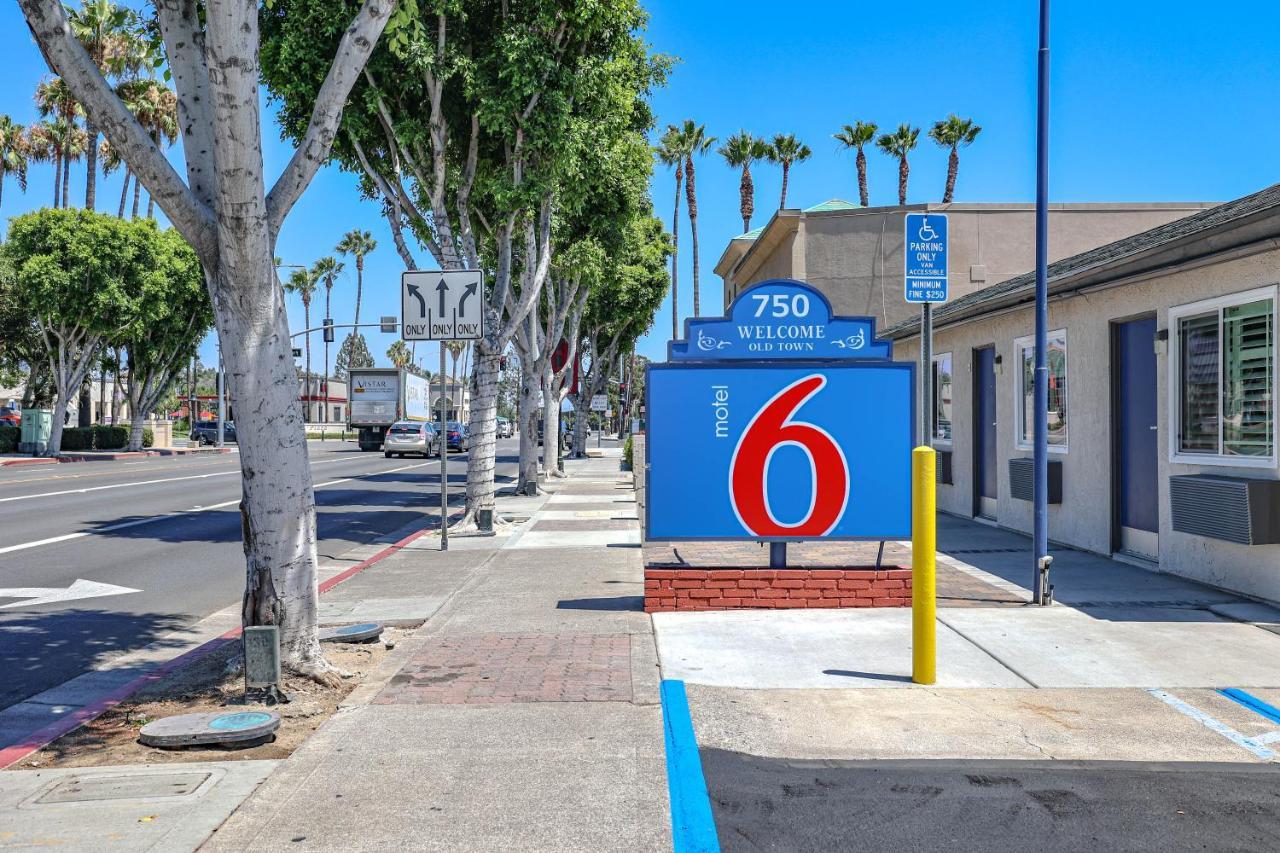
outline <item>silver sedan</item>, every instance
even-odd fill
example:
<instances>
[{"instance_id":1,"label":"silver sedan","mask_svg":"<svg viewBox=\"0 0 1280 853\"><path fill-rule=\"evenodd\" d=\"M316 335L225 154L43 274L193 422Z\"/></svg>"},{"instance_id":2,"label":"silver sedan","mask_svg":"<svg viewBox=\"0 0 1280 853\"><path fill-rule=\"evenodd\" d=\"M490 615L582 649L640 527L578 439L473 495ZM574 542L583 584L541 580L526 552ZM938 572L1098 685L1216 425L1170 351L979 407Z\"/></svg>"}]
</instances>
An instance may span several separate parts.
<instances>
[{"instance_id":1,"label":"silver sedan","mask_svg":"<svg viewBox=\"0 0 1280 853\"><path fill-rule=\"evenodd\" d=\"M401 421L394 424L388 429L384 441L384 456L389 459L394 455L403 457L408 454L416 454L426 457L438 454L438 448L436 440L437 432L433 424L425 422Z\"/></svg>"}]
</instances>

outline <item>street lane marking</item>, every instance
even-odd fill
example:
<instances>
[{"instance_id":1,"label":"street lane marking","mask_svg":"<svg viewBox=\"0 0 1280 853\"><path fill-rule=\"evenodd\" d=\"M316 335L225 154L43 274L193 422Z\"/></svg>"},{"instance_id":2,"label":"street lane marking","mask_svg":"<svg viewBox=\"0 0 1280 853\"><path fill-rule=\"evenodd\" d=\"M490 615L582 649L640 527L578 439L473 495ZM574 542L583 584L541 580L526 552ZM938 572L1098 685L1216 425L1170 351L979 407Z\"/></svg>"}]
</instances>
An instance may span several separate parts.
<instances>
[{"instance_id":1,"label":"street lane marking","mask_svg":"<svg viewBox=\"0 0 1280 853\"><path fill-rule=\"evenodd\" d=\"M15 598L24 600L1 606L0 609L26 608L38 605L141 592L141 590L127 587L77 578L68 588L47 588L43 587L25 588L0 588L0 598Z\"/></svg>"},{"instance_id":2,"label":"street lane marking","mask_svg":"<svg viewBox=\"0 0 1280 853\"><path fill-rule=\"evenodd\" d=\"M237 505L241 502L237 498L225 502L152 516L97 528L0 548L0 555L73 540L97 534L130 528L162 520L176 518ZM347 482L365 477L409 470L434 464L438 466L438 460L395 468L370 471L361 474L313 485L313 490Z\"/></svg>"},{"instance_id":3,"label":"street lane marking","mask_svg":"<svg viewBox=\"0 0 1280 853\"><path fill-rule=\"evenodd\" d=\"M231 470L195 475L190 475L116 484L112 484L74 489L69 489L39 494L15 496L0 498L0 503L76 494L81 494L105 490L208 478L226 476L242 473L237 467ZM342 459L340 460L324 460L310 463L311 468L346 461L359 461L355 460Z\"/></svg>"},{"instance_id":4,"label":"street lane marking","mask_svg":"<svg viewBox=\"0 0 1280 853\"><path fill-rule=\"evenodd\" d=\"M687 700L684 681L664 678L660 686L661 705L663 714L664 741L672 826L672 842L675 853L686 853L719 851L718 839Z\"/></svg>"},{"instance_id":5,"label":"street lane marking","mask_svg":"<svg viewBox=\"0 0 1280 853\"><path fill-rule=\"evenodd\" d=\"M1280 723L1280 710L1257 697L1243 690L1236 688L1229 688L1216 691L1221 695L1243 706L1274 723Z\"/></svg>"},{"instance_id":6,"label":"street lane marking","mask_svg":"<svg viewBox=\"0 0 1280 853\"><path fill-rule=\"evenodd\" d=\"M1191 718L1252 753L1260 759L1269 761L1278 757L1276 753L1218 720L1163 690L1152 688L1148 688L1147 692L1176 710Z\"/></svg>"}]
</instances>

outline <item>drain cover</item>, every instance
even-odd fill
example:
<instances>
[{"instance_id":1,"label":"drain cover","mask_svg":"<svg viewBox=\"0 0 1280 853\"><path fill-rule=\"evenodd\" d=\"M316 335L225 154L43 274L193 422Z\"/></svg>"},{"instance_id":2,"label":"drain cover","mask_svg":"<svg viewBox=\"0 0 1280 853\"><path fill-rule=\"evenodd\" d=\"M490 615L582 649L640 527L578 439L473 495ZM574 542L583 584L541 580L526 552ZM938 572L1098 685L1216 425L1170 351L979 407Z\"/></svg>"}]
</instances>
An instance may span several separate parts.
<instances>
[{"instance_id":1,"label":"drain cover","mask_svg":"<svg viewBox=\"0 0 1280 853\"><path fill-rule=\"evenodd\" d=\"M149 773L73 776L55 785L39 797L36 803L47 804L144 799L185 796L194 792L213 775L208 772L178 772L161 774Z\"/></svg>"},{"instance_id":2,"label":"drain cover","mask_svg":"<svg viewBox=\"0 0 1280 853\"><path fill-rule=\"evenodd\" d=\"M383 626L379 623L360 623L360 624L324 629L319 632L319 638L321 642L346 642L351 643L372 641L377 639L383 631Z\"/></svg>"},{"instance_id":3,"label":"drain cover","mask_svg":"<svg viewBox=\"0 0 1280 853\"><path fill-rule=\"evenodd\" d=\"M182 715L161 719L148 724L140 730L139 741L146 745L161 747L175 747L229 743L242 743L265 738L275 732L281 721L280 715L274 712L250 711L246 712L220 712Z\"/></svg>"}]
</instances>

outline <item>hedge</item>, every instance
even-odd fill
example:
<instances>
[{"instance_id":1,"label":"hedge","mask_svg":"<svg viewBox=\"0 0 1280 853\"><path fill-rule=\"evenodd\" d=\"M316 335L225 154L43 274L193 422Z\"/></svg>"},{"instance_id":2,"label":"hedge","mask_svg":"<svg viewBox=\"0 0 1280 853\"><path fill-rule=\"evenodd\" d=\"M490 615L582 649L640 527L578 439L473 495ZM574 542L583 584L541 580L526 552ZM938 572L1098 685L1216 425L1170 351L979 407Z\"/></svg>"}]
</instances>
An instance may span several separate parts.
<instances>
[{"instance_id":1,"label":"hedge","mask_svg":"<svg viewBox=\"0 0 1280 853\"><path fill-rule=\"evenodd\" d=\"M110 450L122 449L127 445L130 431L129 427L116 425L97 425L86 428L65 427L62 434L61 451ZM144 446L146 442L146 436L144 431Z\"/></svg>"},{"instance_id":2,"label":"hedge","mask_svg":"<svg viewBox=\"0 0 1280 853\"><path fill-rule=\"evenodd\" d=\"M633 445L632 436L628 435L624 443L622 452L623 462L624 466L629 469L633 466Z\"/></svg>"},{"instance_id":3,"label":"hedge","mask_svg":"<svg viewBox=\"0 0 1280 853\"><path fill-rule=\"evenodd\" d=\"M15 452L20 439L21 432L20 427L5 424L0 426L0 453L10 453Z\"/></svg>"}]
</instances>

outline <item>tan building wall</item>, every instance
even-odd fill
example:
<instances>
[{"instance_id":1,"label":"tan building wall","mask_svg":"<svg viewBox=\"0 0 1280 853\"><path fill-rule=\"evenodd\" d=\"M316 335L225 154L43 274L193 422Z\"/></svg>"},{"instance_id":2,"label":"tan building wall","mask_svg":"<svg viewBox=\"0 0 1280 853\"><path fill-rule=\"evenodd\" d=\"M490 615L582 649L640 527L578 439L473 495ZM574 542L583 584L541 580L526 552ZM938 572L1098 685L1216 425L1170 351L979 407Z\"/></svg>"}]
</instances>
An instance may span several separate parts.
<instances>
[{"instance_id":1,"label":"tan building wall","mask_svg":"<svg viewBox=\"0 0 1280 853\"><path fill-rule=\"evenodd\" d=\"M1172 307L1276 284L1280 277L1280 251L1273 242L1266 248L1146 276L1131 282L1049 302L1049 328L1067 330L1068 447L1065 452L1050 452L1063 466L1063 503L1049 506L1049 533L1054 541L1105 554L1112 548L1112 462L1111 323L1155 313L1157 330L1169 329L1169 311ZM1032 455L1015 447L1015 392L1017 376L1014 340L1034 333L1033 310L1028 306L939 328L934 335L934 354L953 354L953 440L934 446L953 451L953 485L938 485L938 508L962 516L975 516L974 349L993 344L1003 363L997 370L998 524L1028 533L1032 530L1032 503L1011 498L1007 459ZM1237 477L1280 479L1274 464L1266 468L1172 464L1169 436L1174 421L1170 406L1170 345L1157 352L1159 569L1260 598L1280 602L1280 545L1248 546L1172 531L1168 477L1180 474L1211 473ZM918 359L918 337L895 342L895 359Z\"/></svg>"},{"instance_id":2,"label":"tan building wall","mask_svg":"<svg viewBox=\"0 0 1280 853\"><path fill-rule=\"evenodd\" d=\"M738 238L730 242L714 271L722 277L726 306L746 286L772 278L796 278L810 283L829 297L837 314L875 316L882 329L919 311L903 301L903 230L905 213L927 210L948 213L950 233L950 292L953 299L1025 272L1034 265L1034 207L1026 204L933 204L817 211L780 210L753 240ZM1163 224L1213 205L1208 203L1121 203L1113 204L1053 204L1050 229L1050 261L1057 260Z\"/></svg>"}]
</instances>

